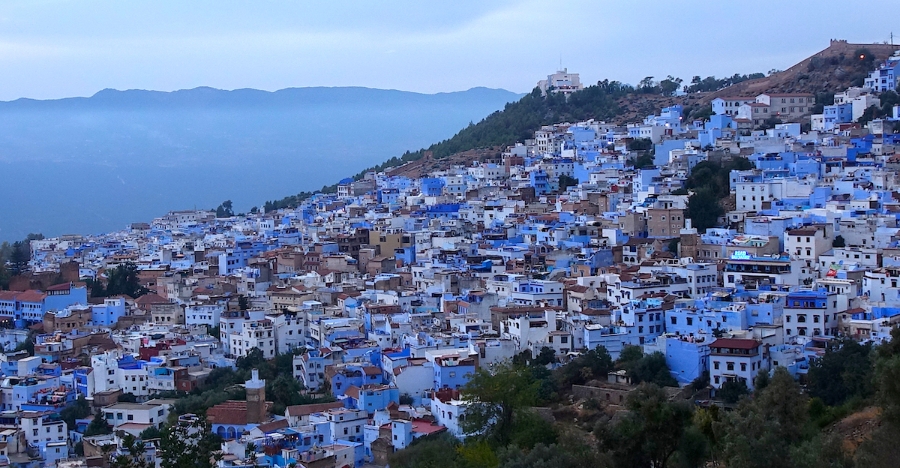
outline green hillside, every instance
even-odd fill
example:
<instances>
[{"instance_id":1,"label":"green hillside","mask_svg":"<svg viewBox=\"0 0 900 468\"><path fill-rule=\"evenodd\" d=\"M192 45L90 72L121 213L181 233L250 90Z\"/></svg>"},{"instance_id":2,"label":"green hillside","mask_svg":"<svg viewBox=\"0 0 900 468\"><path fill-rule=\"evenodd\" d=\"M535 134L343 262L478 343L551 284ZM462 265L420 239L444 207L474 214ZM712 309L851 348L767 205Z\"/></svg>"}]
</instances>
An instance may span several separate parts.
<instances>
[{"instance_id":1,"label":"green hillside","mask_svg":"<svg viewBox=\"0 0 900 468\"><path fill-rule=\"evenodd\" d=\"M562 94L551 94L545 97L536 89L516 102L507 104L503 110L495 112L476 124L472 123L450 138L414 152L409 152L359 172L354 178L359 180L368 171L381 171L420 159L429 151L439 160L460 152L480 148L510 145L533 136L533 132L542 126L567 121L577 121L591 119L614 119L620 112L618 100L636 91L633 86L614 81L604 80L572 95L567 99ZM266 211L297 206L302 201L312 195L312 191L302 193L266 203L264 207ZM322 187L321 193L333 193L336 185Z\"/></svg>"}]
</instances>

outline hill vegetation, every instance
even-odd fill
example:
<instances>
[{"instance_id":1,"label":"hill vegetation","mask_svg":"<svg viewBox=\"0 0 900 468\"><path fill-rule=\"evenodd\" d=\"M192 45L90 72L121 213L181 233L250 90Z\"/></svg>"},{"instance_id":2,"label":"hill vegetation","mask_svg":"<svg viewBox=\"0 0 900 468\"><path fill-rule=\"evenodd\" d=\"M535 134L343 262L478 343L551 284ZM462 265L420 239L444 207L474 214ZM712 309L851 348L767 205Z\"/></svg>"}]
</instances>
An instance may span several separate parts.
<instances>
[{"instance_id":1,"label":"hill vegetation","mask_svg":"<svg viewBox=\"0 0 900 468\"><path fill-rule=\"evenodd\" d=\"M900 329L893 330L893 342L877 347L847 339L829 344L823 356L811 362L807 388L803 389L785 367L777 367L772 374L760 372L755 379L753 393L744 385L725 385L721 392L731 403L724 406L698 404L665 388L672 383L662 355L642 356L638 348L627 348L615 364L602 346L551 372L544 366L555 359L551 350L544 350L533 360L524 355L489 372L479 370L463 390L473 405L462 425L468 436L463 443L447 435L424 437L391 457L391 467L468 468L568 467L591 466L613 468L726 466L732 468L895 467L900 451L895 442L900 430ZM574 398L570 388L603 377L613 369L622 369L636 382L641 382L621 407L604 401ZM701 390L709 384L707 376L691 384L686 390Z\"/></svg>"},{"instance_id":2,"label":"hill vegetation","mask_svg":"<svg viewBox=\"0 0 900 468\"><path fill-rule=\"evenodd\" d=\"M533 137L533 132L544 125L593 119L620 123L633 122L664 107L679 104L683 106L686 119L706 119L712 112L710 104L715 97L733 95L754 95L766 92L808 92L817 95L817 109L833 103L833 94L847 87L859 85L877 61L890 56L898 47L885 44L851 44L844 41L832 41L830 46L784 71L772 70L767 73L736 74L723 78L694 76L689 83L670 75L658 82L650 75L634 86L616 81L603 80L565 98L557 93L543 97L538 89L476 123L471 123L452 137L416 151L410 151L359 172L352 177L359 180L368 171L378 172L419 161L428 155L439 161L465 164L467 157L456 158L452 156L489 149L497 155L501 148ZM266 211L297 206L314 192L301 193L265 203ZM872 109L866 117L875 118L884 113L884 109ZM334 193L337 184L322 186L321 193ZM441 164L432 164L430 168L441 168ZM676 95L679 88L686 92L682 95Z\"/></svg>"}]
</instances>

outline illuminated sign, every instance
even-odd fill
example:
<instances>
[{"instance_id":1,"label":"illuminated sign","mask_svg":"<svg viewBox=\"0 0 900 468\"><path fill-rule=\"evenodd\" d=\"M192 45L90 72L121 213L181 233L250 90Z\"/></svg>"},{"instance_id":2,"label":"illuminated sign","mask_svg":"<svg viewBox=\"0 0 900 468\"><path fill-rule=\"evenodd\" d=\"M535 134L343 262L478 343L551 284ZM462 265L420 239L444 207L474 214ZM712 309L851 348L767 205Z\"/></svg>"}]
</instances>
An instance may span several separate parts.
<instances>
[{"instance_id":1,"label":"illuminated sign","mask_svg":"<svg viewBox=\"0 0 900 468\"><path fill-rule=\"evenodd\" d=\"M731 259L738 260L749 260L752 258L750 254L746 251L736 251L731 254Z\"/></svg>"}]
</instances>

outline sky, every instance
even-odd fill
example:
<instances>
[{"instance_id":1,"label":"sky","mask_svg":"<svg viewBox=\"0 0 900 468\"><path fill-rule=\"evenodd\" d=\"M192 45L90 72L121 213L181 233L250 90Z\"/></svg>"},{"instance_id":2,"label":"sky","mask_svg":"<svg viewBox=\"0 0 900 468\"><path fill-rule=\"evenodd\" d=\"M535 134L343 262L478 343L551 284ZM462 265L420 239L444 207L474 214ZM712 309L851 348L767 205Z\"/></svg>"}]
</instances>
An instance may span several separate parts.
<instances>
[{"instance_id":1,"label":"sky","mask_svg":"<svg viewBox=\"0 0 900 468\"><path fill-rule=\"evenodd\" d=\"M0 100L89 96L104 88L170 90L209 86L224 89L251 88L268 90L310 86L360 86L432 93L462 90L482 86L528 93L541 78L563 66L579 74L586 85L605 79L636 83L646 76L664 77L721 76L786 68L827 46L831 38L846 39L853 43L889 41L891 27L874 12L897 12L896 0L869 0L863 8L851 8L844 0L735 2L639 0L605 1L417 0L313 2L289 1L127 1L5 0L0 3Z\"/></svg>"}]
</instances>

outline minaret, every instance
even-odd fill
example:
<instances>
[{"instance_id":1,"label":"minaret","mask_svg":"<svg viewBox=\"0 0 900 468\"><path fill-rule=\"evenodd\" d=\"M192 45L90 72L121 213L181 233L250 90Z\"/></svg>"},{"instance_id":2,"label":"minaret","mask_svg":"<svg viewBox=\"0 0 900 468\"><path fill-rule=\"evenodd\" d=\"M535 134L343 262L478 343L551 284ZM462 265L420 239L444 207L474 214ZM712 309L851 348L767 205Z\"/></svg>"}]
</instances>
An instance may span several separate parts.
<instances>
[{"instance_id":1,"label":"minaret","mask_svg":"<svg viewBox=\"0 0 900 468\"><path fill-rule=\"evenodd\" d=\"M697 230L692 227L692 219L685 217L685 227L680 230L680 239L678 256L681 258L685 258L689 257L696 260L698 253L698 248L699 238Z\"/></svg>"},{"instance_id":2,"label":"minaret","mask_svg":"<svg viewBox=\"0 0 900 468\"><path fill-rule=\"evenodd\" d=\"M259 424L263 422L267 419L266 403L265 398L265 379L259 379L258 370L254 368L252 371L252 378L246 381L245 384L247 403L247 424Z\"/></svg>"}]
</instances>

